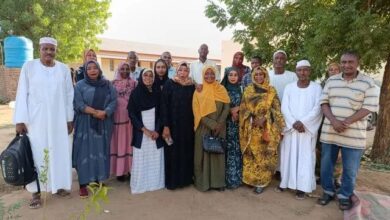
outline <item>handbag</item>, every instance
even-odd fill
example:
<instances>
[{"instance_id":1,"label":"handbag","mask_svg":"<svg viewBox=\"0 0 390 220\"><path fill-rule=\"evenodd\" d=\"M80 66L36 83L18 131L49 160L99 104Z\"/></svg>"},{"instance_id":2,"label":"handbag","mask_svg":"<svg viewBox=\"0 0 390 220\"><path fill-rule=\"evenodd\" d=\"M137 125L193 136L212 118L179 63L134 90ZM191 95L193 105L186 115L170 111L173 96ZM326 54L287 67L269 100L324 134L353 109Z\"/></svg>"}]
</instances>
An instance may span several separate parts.
<instances>
[{"instance_id":1,"label":"handbag","mask_svg":"<svg viewBox=\"0 0 390 220\"><path fill-rule=\"evenodd\" d=\"M225 152L225 146L226 142L225 139L218 137L217 137L210 135L204 135L203 137L203 141L202 146L204 151L210 153L220 154L224 154Z\"/></svg>"}]
</instances>

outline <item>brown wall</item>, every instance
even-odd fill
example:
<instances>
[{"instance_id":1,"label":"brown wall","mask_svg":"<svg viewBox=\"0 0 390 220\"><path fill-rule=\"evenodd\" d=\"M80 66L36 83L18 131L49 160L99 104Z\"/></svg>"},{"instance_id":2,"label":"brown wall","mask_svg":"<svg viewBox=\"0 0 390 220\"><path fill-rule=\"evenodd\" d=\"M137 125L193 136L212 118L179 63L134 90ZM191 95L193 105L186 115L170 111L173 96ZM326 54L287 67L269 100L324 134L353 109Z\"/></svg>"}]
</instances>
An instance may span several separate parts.
<instances>
[{"instance_id":1,"label":"brown wall","mask_svg":"<svg viewBox=\"0 0 390 220\"><path fill-rule=\"evenodd\" d=\"M21 69L19 68L7 68L3 66L0 66L0 98L4 99L8 101L13 100L15 100L18 81Z\"/></svg>"}]
</instances>

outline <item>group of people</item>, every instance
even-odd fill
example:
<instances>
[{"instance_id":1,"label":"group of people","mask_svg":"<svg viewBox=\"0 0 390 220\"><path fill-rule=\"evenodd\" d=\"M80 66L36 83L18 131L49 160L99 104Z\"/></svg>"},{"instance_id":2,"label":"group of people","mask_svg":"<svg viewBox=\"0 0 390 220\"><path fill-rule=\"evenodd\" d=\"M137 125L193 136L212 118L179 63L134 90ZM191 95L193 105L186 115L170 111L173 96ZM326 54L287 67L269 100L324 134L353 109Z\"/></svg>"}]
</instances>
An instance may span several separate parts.
<instances>
[{"instance_id":1,"label":"group of people","mask_svg":"<svg viewBox=\"0 0 390 220\"><path fill-rule=\"evenodd\" d=\"M43 163L44 149L49 149L49 180L43 190L63 196L68 194L71 187L71 168L76 168L80 187L79 194L82 198L88 197L87 185L94 182L103 182L113 175L120 181L130 180L131 193L135 194L166 188L172 190L193 184L199 191L234 189L244 184L253 187L255 193L260 194L270 184L275 172L280 173L281 181L275 191L296 190L296 199L303 199L316 188L316 146L319 133L321 144L320 177L324 194L317 202L324 206L337 196L340 209L346 210L352 207L351 198L366 138L367 115L378 109L378 96L373 79L358 70L359 58L357 53L349 51L342 54L340 65L334 64L340 72L329 76L323 86L310 80L311 65L308 60L297 61L295 72L286 71L287 53L279 49L273 56L273 69L269 71L263 67L261 58L256 56L251 59L251 67L243 65L244 55L241 51L234 54L232 65L226 68L221 77L214 63L208 59L208 47L203 43L198 50L199 60L190 64L182 62L173 68L171 54L165 51L154 65L154 70L137 67L138 57L134 51L129 52L127 61L119 64L113 82L105 78L93 50L86 50L83 64L74 76L77 82L73 87L71 74L65 65L55 60L57 41L52 38L45 37L40 39L40 58L24 64L20 75L15 108L14 121L17 133L29 135L35 164L39 171ZM215 153L204 150L207 136L217 137L225 143L224 153ZM343 168L340 188L336 191L334 177L334 168L340 149ZM34 194L29 208L38 208L41 204L40 195L33 182L26 187ZM68 149L72 142L72 151ZM69 136L73 132L73 139Z\"/></svg>"}]
</instances>

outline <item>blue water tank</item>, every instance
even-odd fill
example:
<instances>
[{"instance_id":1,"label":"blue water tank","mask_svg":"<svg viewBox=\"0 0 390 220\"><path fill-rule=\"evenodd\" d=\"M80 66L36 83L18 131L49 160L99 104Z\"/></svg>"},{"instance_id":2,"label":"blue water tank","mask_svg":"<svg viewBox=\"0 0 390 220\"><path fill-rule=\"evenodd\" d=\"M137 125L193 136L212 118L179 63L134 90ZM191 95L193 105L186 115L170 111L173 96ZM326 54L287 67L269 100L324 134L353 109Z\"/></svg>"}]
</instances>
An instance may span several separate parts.
<instances>
[{"instance_id":1,"label":"blue water tank","mask_svg":"<svg viewBox=\"0 0 390 220\"><path fill-rule=\"evenodd\" d=\"M20 68L25 62L33 59L33 44L31 40L22 36L9 36L4 39L4 48L5 62L5 66L9 68Z\"/></svg>"}]
</instances>

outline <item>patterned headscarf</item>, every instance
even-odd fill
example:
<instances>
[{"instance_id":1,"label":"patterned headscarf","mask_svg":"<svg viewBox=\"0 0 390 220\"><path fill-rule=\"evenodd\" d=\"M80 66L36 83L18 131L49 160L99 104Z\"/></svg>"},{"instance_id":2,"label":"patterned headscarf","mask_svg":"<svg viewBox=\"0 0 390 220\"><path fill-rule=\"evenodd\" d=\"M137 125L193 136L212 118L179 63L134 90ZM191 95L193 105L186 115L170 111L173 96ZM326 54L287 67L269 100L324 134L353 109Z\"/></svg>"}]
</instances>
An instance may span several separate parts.
<instances>
[{"instance_id":1,"label":"patterned headscarf","mask_svg":"<svg viewBox=\"0 0 390 220\"><path fill-rule=\"evenodd\" d=\"M187 85L192 85L194 84L192 79L188 74L188 77L187 78L183 80L178 76L178 72L181 66L185 66L188 70L189 73L190 71L190 67L188 63L184 61L182 62L180 62L176 70L176 75L171 79L175 82L180 84L184 86Z\"/></svg>"},{"instance_id":2,"label":"patterned headscarf","mask_svg":"<svg viewBox=\"0 0 390 220\"><path fill-rule=\"evenodd\" d=\"M251 76L252 78L252 82L255 87L261 88L265 90L269 91L270 84L270 80L268 72L264 67L258 66L252 70ZM261 73L264 74L264 82L261 84L257 83L255 80L255 72L260 70Z\"/></svg>"}]
</instances>

